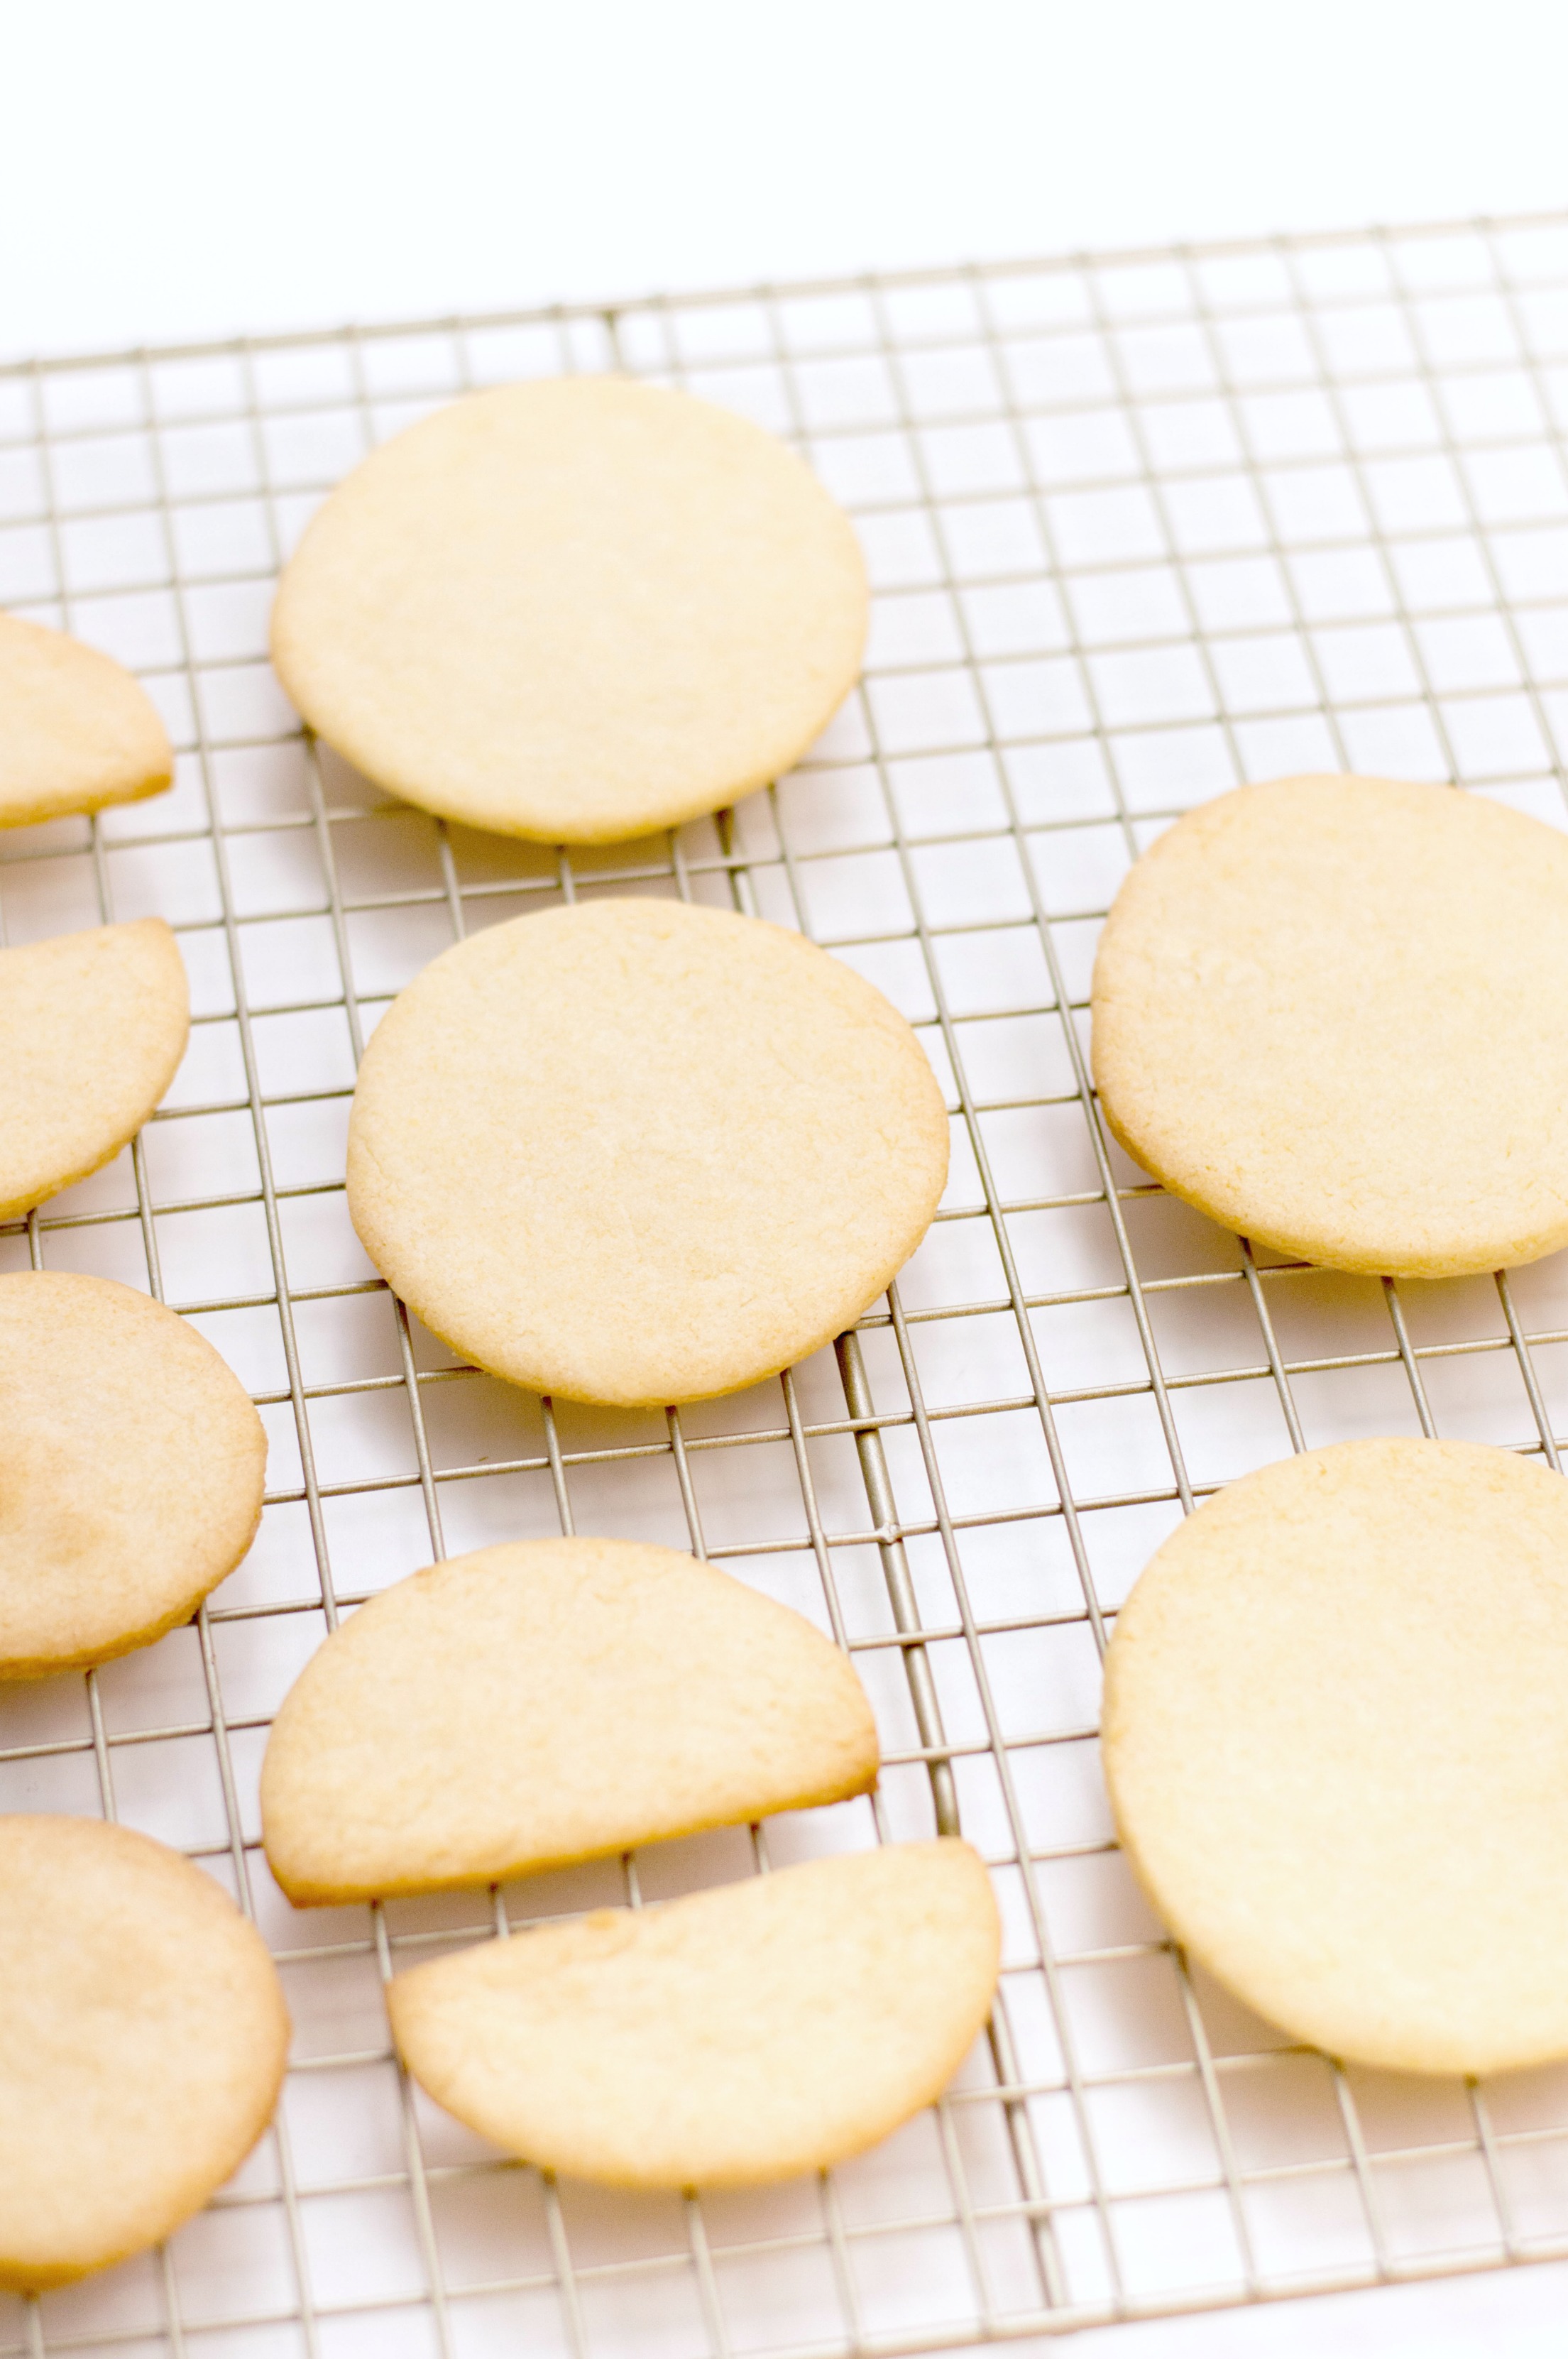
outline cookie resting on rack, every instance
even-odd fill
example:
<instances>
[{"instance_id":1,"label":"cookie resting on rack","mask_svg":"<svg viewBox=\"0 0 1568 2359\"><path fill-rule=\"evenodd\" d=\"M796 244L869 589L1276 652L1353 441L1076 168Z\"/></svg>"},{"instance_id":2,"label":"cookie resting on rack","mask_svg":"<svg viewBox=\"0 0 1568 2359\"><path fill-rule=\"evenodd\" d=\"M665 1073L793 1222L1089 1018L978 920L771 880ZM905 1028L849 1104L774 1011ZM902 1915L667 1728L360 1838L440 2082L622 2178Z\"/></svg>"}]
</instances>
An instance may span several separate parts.
<instances>
[{"instance_id":1,"label":"cookie resting on rack","mask_svg":"<svg viewBox=\"0 0 1568 2359\"><path fill-rule=\"evenodd\" d=\"M369 777L408 799L474 826L552 842L615 842L719 809L786 771L826 724L859 674L869 606L864 561L849 522L800 458L755 423L690 396L612 376L580 376L493 388L442 408L384 444L343 482L312 520L281 580L271 628L275 669L308 723Z\"/></svg>"},{"instance_id":2,"label":"cookie resting on rack","mask_svg":"<svg viewBox=\"0 0 1568 2359\"><path fill-rule=\"evenodd\" d=\"M728 1392L774 1374L827 1343L866 1311L924 1235L945 1182L949 1132L941 1092L912 1030L874 986L795 933L758 920L678 901L612 898L558 908L486 929L441 954L398 997L375 1031L360 1068L347 1142L348 1203L355 1229L378 1270L430 1329L483 1367L536 1391L610 1405L665 1405Z\"/></svg>"},{"instance_id":3,"label":"cookie resting on rack","mask_svg":"<svg viewBox=\"0 0 1568 2359\"><path fill-rule=\"evenodd\" d=\"M167 788L173 777L173 756L161 721L140 684L108 656L71 636L13 615L0 614L0 828L22 825L145 798Z\"/></svg>"},{"instance_id":4,"label":"cookie resting on rack","mask_svg":"<svg viewBox=\"0 0 1568 2359\"><path fill-rule=\"evenodd\" d=\"M260 1938L213 1879L164 1845L117 1825L63 1816L0 1816L0 2286L30 2291L60 2285L147 2248L172 2233L236 2169L270 2119L283 2074L290 2028L276 1970Z\"/></svg>"},{"instance_id":5,"label":"cookie resting on rack","mask_svg":"<svg viewBox=\"0 0 1568 2359\"><path fill-rule=\"evenodd\" d=\"M872 1711L848 1659L801 1616L724 1572L667 1548L580 1537L504 1544L427 1568L370 1600L317 1651L285 1700L268 1740L260 1788L267 1854L277 1881L295 1904L333 1903L483 1883L783 1810L818 1807L868 1789L880 1759Z\"/></svg>"},{"instance_id":6,"label":"cookie resting on rack","mask_svg":"<svg viewBox=\"0 0 1568 2359\"><path fill-rule=\"evenodd\" d=\"M1346 1441L1247 1474L1200 1507L1158 1550L1118 1617L1107 1660L1102 1758L1121 1841L1153 1906L1188 1951L1262 2017L1337 2057L1410 2072L1479 2074L1568 2058L1568 1482L1541 1465L1486 1445L1405 1439Z\"/></svg>"},{"instance_id":7,"label":"cookie resting on rack","mask_svg":"<svg viewBox=\"0 0 1568 2359\"><path fill-rule=\"evenodd\" d=\"M183 963L170 928L157 918L0 949L0 1219L13 1218L103 1166L127 1144L156 1108L178 1069L189 1034L189 992Z\"/></svg>"},{"instance_id":8,"label":"cookie resting on rack","mask_svg":"<svg viewBox=\"0 0 1568 2359\"><path fill-rule=\"evenodd\" d=\"M0 1275L0 1680L43 1677L105 1660L149 1643L185 1619L244 1555L260 1521L267 1449L265 1430L248 1395L213 1348L191 1325L147 1296L114 1281L49 1270Z\"/></svg>"},{"instance_id":9,"label":"cookie resting on rack","mask_svg":"<svg viewBox=\"0 0 1568 2359\"><path fill-rule=\"evenodd\" d=\"M1001 1929L985 1865L965 1843L947 1839L813 1861L643 1909L604 1910L450 1954L393 1978L387 2001L397 2049L420 2086L467 2125L539 2167L615 2186L647 2190L752 2186L827 2168L880 2140L942 2092L986 2020L997 1979Z\"/></svg>"},{"instance_id":10,"label":"cookie resting on rack","mask_svg":"<svg viewBox=\"0 0 1568 2359\"><path fill-rule=\"evenodd\" d=\"M1534 1260L1568 1242L1568 837L1510 809L1447 787L1321 775L1244 787L1187 814L1155 842L1121 886L1101 940L1093 982L1093 1069L1105 1116L1121 1145L1175 1194L1257 1243L1338 1269L1436 1278Z\"/></svg>"}]
</instances>

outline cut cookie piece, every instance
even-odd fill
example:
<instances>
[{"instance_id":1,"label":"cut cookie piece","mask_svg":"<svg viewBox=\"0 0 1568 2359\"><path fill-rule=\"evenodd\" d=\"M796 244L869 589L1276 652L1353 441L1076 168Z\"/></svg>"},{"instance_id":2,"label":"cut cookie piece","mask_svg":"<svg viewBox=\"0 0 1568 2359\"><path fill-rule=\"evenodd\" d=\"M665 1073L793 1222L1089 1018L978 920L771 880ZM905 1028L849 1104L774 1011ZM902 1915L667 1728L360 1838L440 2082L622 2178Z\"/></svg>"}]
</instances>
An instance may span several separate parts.
<instances>
[{"instance_id":1,"label":"cut cookie piece","mask_svg":"<svg viewBox=\"0 0 1568 2359\"><path fill-rule=\"evenodd\" d=\"M819 734L858 676L868 615L865 566L849 523L801 460L757 425L687 395L611 377L579 377L494 388L449 406L393 439L353 473L312 520L281 582L271 627L275 668L306 721L371 778L427 809L482 828L555 842L614 842L716 810L781 774Z\"/></svg>"},{"instance_id":2,"label":"cut cookie piece","mask_svg":"<svg viewBox=\"0 0 1568 2359\"><path fill-rule=\"evenodd\" d=\"M1290 1255L1348 1270L1439 1277L1530 1261L1568 1243L1568 846L1563 834L1505 807L1446 788L1346 777L1308 777L1243 788L1188 814L1157 842L1122 885L1101 940L1093 984L1094 1073L1106 1117L1122 1146L1174 1192L1231 1228Z\"/></svg>"},{"instance_id":3,"label":"cut cookie piece","mask_svg":"<svg viewBox=\"0 0 1568 2359\"><path fill-rule=\"evenodd\" d=\"M283 1704L268 1742L260 1789L267 1857L278 1882L296 1904L341 1902L486 1882L698 1830L839 1800L874 1784L879 1759L875 1721L848 1660L804 1619L723 1572L668 1549L608 1539L573 1538L506 1544L428 1568L360 1608L313 1657Z\"/></svg>"},{"instance_id":4,"label":"cut cookie piece","mask_svg":"<svg viewBox=\"0 0 1568 2359\"><path fill-rule=\"evenodd\" d=\"M1335 2055L1406 2071L1477 2073L1568 2057L1568 1481L1506 1451L1465 1443L1389 1439L1337 1444L1250 1473L1203 1506L1160 1547L1118 1618L1106 1665L1104 1767L1123 1843L1155 1908L1190 1951L1262 2016Z\"/></svg>"},{"instance_id":5,"label":"cut cookie piece","mask_svg":"<svg viewBox=\"0 0 1568 2359\"><path fill-rule=\"evenodd\" d=\"M267 1436L247 1392L198 1331L149 1297L114 1282L75 1274L27 1270L0 1277L0 1679L34 1678L103 1661L152 1641L188 1616L244 1555L260 1520Z\"/></svg>"},{"instance_id":6,"label":"cut cookie piece","mask_svg":"<svg viewBox=\"0 0 1568 2359\"><path fill-rule=\"evenodd\" d=\"M173 777L173 756L162 722L138 682L109 657L72 637L16 616L0 614L0 828L19 825L141 799L168 788Z\"/></svg>"},{"instance_id":7,"label":"cut cookie piece","mask_svg":"<svg viewBox=\"0 0 1568 2359\"><path fill-rule=\"evenodd\" d=\"M260 1938L212 1879L163 1845L117 1826L65 1816L0 1816L0 2285L26 2290L55 2287L125 2257L168 2236L234 2171L270 2119L285 2068L289 2027L277 1973Z\"/></svg>"},{"instance_id":8,"label":"cut cookie piece","mask_svg":"<svg viewBox=\"0 0 1568 2359\"><path fill-rule=\"evenodd\" d=\"M985 1865L964 1843L945 1840L821 1860L642 1910L603 1911L452 1954L394 1978L387 1994L394 2035L406 2065L428 2093L469 2126L542 2168L630 2188L740 2187L826 2168L877 2141L937 2096L962 2061L990 2008L999 1964L1000 1927Z\"/></svg>"},{"instance_id":9,"label":"cut cookie piece","mask_svg":"<svg viewBox=\"0 0 1568 2359\"><path fill-rule=\"evenodd\" d=\"M606 898L491 927L444 952L400 995L376 1031L361 1066L348 1138L348 1196L354 1224L376 1266L430 1327L485 1368L539 1391L613 1405L663 1405L727 1392L777 1372L836 1336L872 1303L924 1234L946 1179L948 1135L941 1093L911 1029L874 987L796 934L758 920L677 902Z\"/></svg>"},{"instance_id":10,"label":"cut cookie piece","mask_svg":"<svg viewBox=\"0 0 1568 2359\"><path fill-rule=\"evenodd\" d=\"M180 1063L189 1033L189 991L183 964L170 928L157 918L0 950L0 1218L12 1218L98 1169L129 1141L159 1103Z\"/></svg>"}]
</instances>

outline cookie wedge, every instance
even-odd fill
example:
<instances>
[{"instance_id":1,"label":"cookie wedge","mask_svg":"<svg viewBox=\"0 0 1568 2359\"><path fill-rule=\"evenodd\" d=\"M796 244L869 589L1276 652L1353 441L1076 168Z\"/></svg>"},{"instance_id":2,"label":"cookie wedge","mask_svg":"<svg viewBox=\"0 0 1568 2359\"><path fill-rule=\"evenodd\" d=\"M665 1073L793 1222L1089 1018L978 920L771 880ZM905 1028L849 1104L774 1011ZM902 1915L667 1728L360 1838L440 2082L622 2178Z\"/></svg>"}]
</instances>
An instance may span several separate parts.
<instances>
[{"instance_id":1,"label":"cookie wedge","mask_svg":"<svg viewBox=\"0 0 1568 2359\"><path fill-rule=\"evenodd\" d=\"M644 1909L604 1911L463 1951L396 1977L388 1989L393 2031L406 2065L428 2093L470 2127L541 2167L615 2186L648 2189L746 2187L826 2168L877 2142L942 2091L988 2015L998 1971L1000 1927L985 1865L964 1843L947 1839L819 1860Z\"/></svg>"},{"instance_id":2,"label":"cookie wedge","mask_svg":"<svg viewBox=\"0 0 1568 2359\"><path fill-rule=\"evenodd\" d=\"M19 826L142 799L168 788L173 777L173 755L161 720L141 685L109 656L68 635L11 614L0 614L0 827Z\"/></svg>"},{"instance_id":3,"label":"cookie wedge","mask_svg":"<svg viewBox=\"0 0 1568 2359\"><path fill-rule=\"evenodd\" d=\"M847 1658L803 1618L723 1571L666 1548L580 1537L505 1544L430 1567L387 1590L354 1614L307 1665L277 1716L264 1763L261 1794L267 1859L280 1886L298 1905L334 1903L489 1882L667 1837L842 1799L875 1783L879 1752L870 1705Z\"/></svg>"},{"instance_id":4,"label":"cookie wedge","mask_svg":"<svg viewBox=\"0 0 1568 2359\"><path fill-rule=\"evenodd\" d=\"M162 919L151 918L0 950L0 1219L11 1219L97 1169L125 1146L158 1105L175 1075L189 1035L189 991L184 966L171 929Z\"/></svg>"}]
</instances>

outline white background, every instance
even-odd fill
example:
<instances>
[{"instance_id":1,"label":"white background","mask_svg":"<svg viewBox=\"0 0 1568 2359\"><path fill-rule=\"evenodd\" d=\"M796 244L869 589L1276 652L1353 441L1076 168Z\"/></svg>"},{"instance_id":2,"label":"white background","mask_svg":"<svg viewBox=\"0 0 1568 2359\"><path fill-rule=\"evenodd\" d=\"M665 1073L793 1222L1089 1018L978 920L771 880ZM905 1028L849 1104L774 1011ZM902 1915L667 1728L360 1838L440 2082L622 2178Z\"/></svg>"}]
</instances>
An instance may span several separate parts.
<instances>
[{"instance_id":1,"label":"white background","mask_svg":"<svg viewBox=\"0 0 1568 2359\"><path fill-rule=\"evenodd\" d=\"M1562 109L1568 81L1568 11L1548 0L661 0L510 1L312 0L0 0L0 352L16 356L295 326L1059 250L1555 207L1568 201ZM1286 2309L1084 2335L1082 2359L1318 2359L1318 2354L1560 2354L1568 2276L1554 2268Z\"/></svg>"},{"instance_id":2,"label":"white background","mask_svg":"<svg viewBox=\"0 0 1568 2359\"><path fill-rule=\"evenodd\" d=\"M1568 11L1544 0L0 0L0 344L14 353L594 295L1096 245L1552 206L1568 195L1562 125Z\"/></svg>"}]
</instances>

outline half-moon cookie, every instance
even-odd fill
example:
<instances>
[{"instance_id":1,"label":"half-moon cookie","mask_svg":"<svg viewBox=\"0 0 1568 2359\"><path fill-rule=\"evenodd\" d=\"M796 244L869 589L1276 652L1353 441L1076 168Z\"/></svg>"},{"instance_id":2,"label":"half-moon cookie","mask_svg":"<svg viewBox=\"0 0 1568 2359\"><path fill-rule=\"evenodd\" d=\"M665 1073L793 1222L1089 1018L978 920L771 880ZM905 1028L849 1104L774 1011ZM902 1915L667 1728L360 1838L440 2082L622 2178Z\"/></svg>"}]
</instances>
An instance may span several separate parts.
<instances>
[{"instance_id":1,"label":"half-moon cookie","mask_svg":"<svg viewBox=\"0 0 1568 2359\"><path fill-rule=\"evenodd\" d=\"M270 2119L285 2068L289 2027L277 1973L259 1936L212 1879L164 1845L118 1826L63 1816L0 1816L0 2286L28 2290L58 2286L130 2256L170 2234L236 2169Z\"/></svg>"},{"instance_id":2,"label":"half-moon cookie","mask_svg":"<svg viewBox=\"0 0 1568 2359\"><path fill-rule=\"evenodd\" d=\"M1001 1929L985 1866L966 1843L948 1839L823 1859L639 1910L607 1910L467 1949L395 1977L387 1994L394 2035L407 2067L430 2094L469 2126L540 2167L623 2188L746 2187L825 2168L877 2142L942 2093L986 2019L997 1978Z\"/></svg>"},{"instance_id":3,"label":"half-moon cookie","mask_svg":"<svg viewBox=\"0 0 1568 2359\"><path fill-rule=\"evenodd\" d=\"M13 1217L102 1167L132 1138L165 1094L182 1057L189 1031L189 992L184 967L172 931L161 919L147 919L0 950L0 1218Z\"/></svg>"},{"instance_id":4,"label":"half-moon cookie","mask_svg":"<svg viewBox=\"0 0 1568 2359\"><path fill-rule=\"evenodd\" d=\"M267 1854L276 1879L296 1905L350 1901L503 1878L706 1828L837 1801L875 1783L879 1757L876 1726L862 1687L844 1655L800 1616L718 1570L663 1547L581 1537L504 1544L428 1568L375 1597L347 1619L306 1666L275 1720L263 1767L261 1797Z\"/></svg>"},{"instance_id":5,"label":"half-moon cookie","mask_svg":"<svg viewBox=\"0 0 1568 2359\"><path fill-rule=\"evenodd\" d=\"M173 756L162 722L140 684L108 656L73 637L14 615L0 614L0 827L16 826L145 798L168 788L173 777Z\"/></svg>"},{"instance_id":6,"label":"half-moon cookie","mask_svg":"<svg viewBox=\"0 0 1568 2359\"><path fill-rule=\"evenodd\" d=\"M312 519L279 585L271 632L275 669L308 723L372 779L429 810L479 827L554 842L614 842L718 809L785 771L824 726L858 676L868 615L865 566L849 523L800 458L756 424L690 396L612 376L582 376L493 388L444 408L386 443L351 474Z\"/></svg>"},{"instance_id":7,"label":"half-moon cookie","mask_svg":"<svg viewBox=\"0 0 1568 2359\"><path fill-rule=\"evenodd\" d=\"M939 1201L947 1169L947 1122L939 1087L910 1027L872 985L796 934L756 919L669 900L603 898L505 922L452 947L403 991L375 1032L359 1071L346 1157L353 1224L380 1272L433 1332L486 1369L536 1390L612 1405L663 1405L727 1392L779 1371L837 1335L869 1306L921 1238Z\"/></svg>"},{"instance_id":8,"label":"half-moon cookie","mask_svg":"<svg viewBox=\"0 0 1568 2359\"><path fill-rule=\"evenodd\" d=\"M113 1281L58 1271L21 1271L0 1276L0 1679L36 1678L103 1661L149 1643L185 1619L245 1554L261 1516L267 1435L249 1396L215 1350L191 1325L147 1296Z\"/></svg>"},{"instance_id":9,"label":"half-moon cookie","mask_svg":"<svg viewBox=\"0 0 1568 2359\"><path fill-rule=\"evenodd\" d=\"M1122 1146L1172 1191L1256 1242L1334 1267L1396 1275L1443 1277L1530 1261L1568 1243L1568 849L1565 835L1509 809L1449 788L1326 775L1245 787L1187 814L1152 846L1121 886L1102 938L1093 981L1094 1070L1106 1119Z\"/></svg>"},{"instance_id":10,"label":"half-moon cookie","mask_svg":"<svg viewBox=\"0 0 1568 2359\"><path fill-rule=\"evenodd\" d=\"M1155 1908L1192 1953L1260 2015L1334 2055L1395 2070L1475 2074L1568 2057L1568 1481L1504 1450L1466 1443L1381 1439L1336 1444L1249 1473L1202 1506L1157 1551L1118 1618L1106 1665L1104 1767L1123 1844Z\"/></svg>"}]
</instances>

